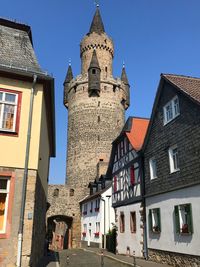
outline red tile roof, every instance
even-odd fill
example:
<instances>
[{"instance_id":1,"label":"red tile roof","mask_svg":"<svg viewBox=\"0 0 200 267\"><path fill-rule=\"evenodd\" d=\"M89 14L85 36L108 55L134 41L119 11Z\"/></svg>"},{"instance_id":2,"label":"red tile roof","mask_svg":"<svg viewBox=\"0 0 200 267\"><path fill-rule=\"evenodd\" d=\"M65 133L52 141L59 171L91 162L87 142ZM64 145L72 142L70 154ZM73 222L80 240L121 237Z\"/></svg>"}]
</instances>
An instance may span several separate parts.
<instances>
[{"instance_id":1,"label":"red tile roof","mask_svg":"<svg viewBox=\"0 0 200 267\"><path fill-rule=\"evenodd\" d=\"M131 130L130 132L126 132L126 134L131 144L135 150L140 150L142 147L147 130L149 122L149 119L139 118L134 118L136 117L132 118L132 123Z\"/></svg>"},{"instance_id":2,"label":"red tile roof","mask_svg":"<svg viewBox=\"0 0 200 267\"><path fill-rule=\"evenodd\" d=\"M161 77L163 77L178 88L178 89L186 94L190 97L194 99L195 101L200 102L200 78L196 78L188 76L177 75L171 74L162 74Z\"/></svg>"}]
</instances>

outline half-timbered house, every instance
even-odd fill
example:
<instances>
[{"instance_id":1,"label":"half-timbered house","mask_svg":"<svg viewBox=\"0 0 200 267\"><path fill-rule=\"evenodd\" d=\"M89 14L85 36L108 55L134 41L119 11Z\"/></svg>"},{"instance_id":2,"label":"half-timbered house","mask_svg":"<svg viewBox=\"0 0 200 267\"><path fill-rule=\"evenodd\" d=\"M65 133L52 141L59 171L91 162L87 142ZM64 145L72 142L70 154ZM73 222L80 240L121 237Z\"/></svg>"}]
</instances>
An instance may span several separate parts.
<instances>
[{"instance_id":1,"label":"half-timbered house","mask_svg":"<svg viewBox=\"0 0 200 267\"><path fill-rule=\"evenodd\" d=\"M142 118L129 117L121 133L113 143L111 157L109 167L107 173L107 177L112 177L112 205L115 209L117 232L117 245L116 249L117 253L122 254L132 255L134 251L136 256L143 256L144 245L143 240L143 218L142 195L142 190L143 190L141 182L142 176L142 160L139 152L142 146L149 120Z\"/></svg>"},{"instance_id":2,"label":"half-timbered house","mask_svg":"<svg viewBox=\"0 0 200 267\"><path fill-rule=\"evenodd\" d=\"M144 160L145 192L148 242L149 256L152 260L166 262L175 266L200 266L200 230L199 226L200 220L200 136L200 79L191 77L174 75L169 75L162 74L155 100L148 130L144 143Z\"/></svg>"}]
</instances>

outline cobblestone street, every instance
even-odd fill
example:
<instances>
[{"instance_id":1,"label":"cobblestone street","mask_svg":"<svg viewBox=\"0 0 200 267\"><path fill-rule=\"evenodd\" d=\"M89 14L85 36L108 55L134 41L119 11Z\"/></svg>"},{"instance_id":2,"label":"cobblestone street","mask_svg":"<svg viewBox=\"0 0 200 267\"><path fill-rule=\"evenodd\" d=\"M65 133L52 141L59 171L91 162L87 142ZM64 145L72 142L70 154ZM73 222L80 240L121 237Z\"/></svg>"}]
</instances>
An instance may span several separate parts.
<instances>
[{"instance_id":1,"label":"cobblestone street","mask_svg":"<svg viewBox=\"0 0 200 267\"><path fill-rule=\"evenodd\" d=\"M75 267L102 267L100 266L109 267L123 267L128 266L123 264L107 258L108 257L104 257L104 265L102 265L101 260L101 256L97 255L97 254L80 250L76 249L78 250L67 250L63 251L59 254L60 266L61 267L68 267L66 266ZM69 256L69 260L67 264L67 261L67 256Z\"/></svg>"}]
</instances>

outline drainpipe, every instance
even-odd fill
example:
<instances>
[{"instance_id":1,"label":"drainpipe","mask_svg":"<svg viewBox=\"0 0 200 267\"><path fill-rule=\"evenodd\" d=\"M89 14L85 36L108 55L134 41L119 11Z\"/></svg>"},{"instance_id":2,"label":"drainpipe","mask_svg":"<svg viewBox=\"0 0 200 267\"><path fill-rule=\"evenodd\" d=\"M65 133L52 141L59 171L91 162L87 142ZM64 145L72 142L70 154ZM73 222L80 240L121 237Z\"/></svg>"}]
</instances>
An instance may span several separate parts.
<instances>
[{"instance_id":1,"label":"drainpipe","mask_svg":"<svg viewBox=\"0 0 200 267\"><path fill-rule=\"evenodd\" d=\"M143 236L144 240L143 239L144 243L144 257L147 261L148 259L148 249L147 232L147 225L146 221L147 223L146 214L146 206L145 189L145 179L144 181L145 177L144 164L144 158L142 154L141 156L141 178L142 194L143 211L143 218L144 234L144 238Z\"/></svg>"},{"instance_id":2,"label":"drainpipe","mask_svg":"<svg viewBox=\"0 0 200 267\"><path fill-rule=\"evenodd\" d=\"M105 203L105 199L101 198L101 199L104 203L104 249L106 249L106 216Z\"/></svg>"},{"instance_id":3,"label":"drainpipe","mask_svg":"<svg viewBox=\"0 0 200 267\"><path fill-rule=\"evenodd\" d=\"M27 134L26 151L25 158L24 173L23 178L22 197L20 214L20 218L18 234L18 244L17 257L17 261L16 265L17 267L21 267L22 247L23 237L24 217L25 210L26 194L27 188L28 168L29 156L30 146L31 134L32 122L33 106L34 98L34 94L37 77L38 76L34 74L33 77L33 81L31 90L30 103L29 115L28 122L28 129Z\"/></svg>"}]
</instances>

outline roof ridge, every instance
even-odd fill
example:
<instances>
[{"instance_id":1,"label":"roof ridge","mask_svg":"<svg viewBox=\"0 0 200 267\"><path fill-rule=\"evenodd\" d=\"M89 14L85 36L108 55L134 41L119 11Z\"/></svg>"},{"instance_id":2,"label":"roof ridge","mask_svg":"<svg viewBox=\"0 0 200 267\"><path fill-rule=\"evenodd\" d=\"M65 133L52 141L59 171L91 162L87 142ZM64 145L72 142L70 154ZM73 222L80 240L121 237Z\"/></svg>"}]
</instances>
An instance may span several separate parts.
<instances>
[{"instance_id":1,"label":"roof ridge","mask_svg":"<svg viewBox=\"0 0 200 267\"><path fill-rule=\"evenodd\" d=\"M180 78L184 78L195 79L200 80L200 77L196 77L187 75L177 74L163 73L161 73L161 76L167 77L165 76L171 76Z\"/></svg>"}]
</instances>

